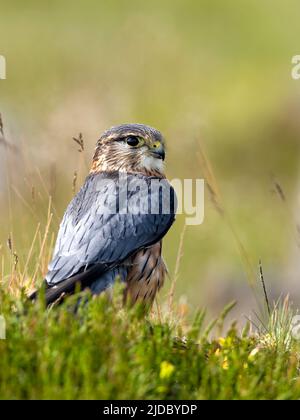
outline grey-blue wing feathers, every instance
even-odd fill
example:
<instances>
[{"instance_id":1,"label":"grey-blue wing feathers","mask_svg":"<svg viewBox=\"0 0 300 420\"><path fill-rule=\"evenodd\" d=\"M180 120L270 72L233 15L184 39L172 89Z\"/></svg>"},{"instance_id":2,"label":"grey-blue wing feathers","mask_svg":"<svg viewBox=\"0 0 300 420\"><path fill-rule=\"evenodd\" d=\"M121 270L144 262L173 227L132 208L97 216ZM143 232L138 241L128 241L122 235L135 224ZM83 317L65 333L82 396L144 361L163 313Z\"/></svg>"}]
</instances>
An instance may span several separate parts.
<instances>
[{"instance_id":1,"label":"grey-blue wing feathers","mask_svg":"<svg viewBox=\"0 0 300 420\"><path fill-rule=\"evenodd\" d=\"M173 223L175 216L175 193L166 180L158 181L164 183L161 188L153 190L151 182L156 178L127 174L127 189L124 197L123 183L121 189L118 173L99 173L88 177L83 187L68 206L59 230L58 236L53 258L50 264L46 279L49 286L54 286L74 276L81 278L83 273L95 272L99 275L117 266L139 250L158 242L165 234Z\"/></svg>"}]
</instances>

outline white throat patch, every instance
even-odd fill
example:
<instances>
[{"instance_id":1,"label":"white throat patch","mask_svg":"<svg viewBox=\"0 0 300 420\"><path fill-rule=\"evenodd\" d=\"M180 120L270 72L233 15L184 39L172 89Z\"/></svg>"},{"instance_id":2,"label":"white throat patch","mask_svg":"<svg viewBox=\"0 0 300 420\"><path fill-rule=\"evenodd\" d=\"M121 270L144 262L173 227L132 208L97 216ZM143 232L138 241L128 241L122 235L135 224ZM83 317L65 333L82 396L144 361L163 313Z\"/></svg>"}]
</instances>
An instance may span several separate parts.
<instances>
[{"instance_id":1,"label":"white throat patch","mask_svg":"<svg viewBox=\"0 0 300 420\"><path fill-rule=\"evenodd\" d=\"M141 164L141 167L145 168L146 170L150 172L153 171L157 171L163 173L164 169L164 163L162 159L159 159L152 156L143 156Z\"/></svg>"}]
</instances>

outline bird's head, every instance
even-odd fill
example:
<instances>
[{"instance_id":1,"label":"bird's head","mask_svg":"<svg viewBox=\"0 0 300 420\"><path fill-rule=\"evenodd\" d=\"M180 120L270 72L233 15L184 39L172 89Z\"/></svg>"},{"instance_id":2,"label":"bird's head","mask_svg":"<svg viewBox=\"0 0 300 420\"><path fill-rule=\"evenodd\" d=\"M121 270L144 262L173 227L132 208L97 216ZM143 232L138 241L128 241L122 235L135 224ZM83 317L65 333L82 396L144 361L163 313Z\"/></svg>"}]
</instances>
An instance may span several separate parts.
<instances>
[{"instance_id":1,"label":"bird's head","mask_svg":"<svg viewBox=\"0 0 300 420\"><path fill-rule=\"evenodd\" d=\"M161 133L157 130L148 126L140 124L126 124L114 127L103 133L97 144L92 167L92 172L117 171L131 172L164 177L165 142Z\"/></svg>"}]
</instances>

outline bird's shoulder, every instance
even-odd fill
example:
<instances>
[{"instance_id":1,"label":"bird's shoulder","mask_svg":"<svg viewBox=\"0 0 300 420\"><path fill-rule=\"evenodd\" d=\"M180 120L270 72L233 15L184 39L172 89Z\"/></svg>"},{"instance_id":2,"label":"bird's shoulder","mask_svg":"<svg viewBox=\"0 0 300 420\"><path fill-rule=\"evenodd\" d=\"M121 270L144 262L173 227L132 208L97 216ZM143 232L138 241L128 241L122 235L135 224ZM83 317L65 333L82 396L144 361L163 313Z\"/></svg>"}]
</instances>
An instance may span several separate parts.
<instances>
[{"instance_id":1,"label":"bird's shoulder","mask_svg":"<svg viewBox=\"0 0 300 420\"><path fill-rule=\"evenodd\" d=\"M167 182L160 183L158 179L141 175L127 174L126 182L118 173L101 173L91 175L87 178L83 186L68 207L60 227L53 258L49 266L49 272L47 276L48 283L58 282L77 273L84 268L96 264L108 266L120 263L140 249L150 246L162 239L175 220L174 194L168 192L174 190L168 187ZM121 189L125 189L125 202L121 197L122 193Z\"/></svg>"},{"instance_id":2,"label":"bird's shoulder","mask_svg":"<svg viewBox=\"0 0 300 420\"><path fill-rule=\"evenodd\" d=\"M65 218L71 218L74 224L78 223L86 214L95 211L99 214L104 214L115 207L116 213L120 210L120 206L124 205L121 198L132 201L130 203L129 214L131 209L136 214L139 209L134 208L132 209L132 205L136 204L141 207L141 211L145 212L145 208L142 208L141 201L133 201L137 196L144 197L149 213L151 213L151 204L154 209L156 203L162 212L161 204L167 200L170 200L170 214L176 213L177 201L176 194L174 189L167 179L154 176L149 176L139 173L101 172L90 174L86 179L83 185L68 206L65 213Z\"/></svg>"}]
</instances>

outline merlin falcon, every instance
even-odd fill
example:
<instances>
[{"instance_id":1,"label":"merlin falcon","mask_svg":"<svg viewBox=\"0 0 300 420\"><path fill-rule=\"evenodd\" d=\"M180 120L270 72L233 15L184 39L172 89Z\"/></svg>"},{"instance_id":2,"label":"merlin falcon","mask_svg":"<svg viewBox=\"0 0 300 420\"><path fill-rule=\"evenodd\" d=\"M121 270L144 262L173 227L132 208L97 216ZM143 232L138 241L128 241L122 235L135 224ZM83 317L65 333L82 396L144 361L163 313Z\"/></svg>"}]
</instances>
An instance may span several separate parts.
<instances>
[{"instance_id":1,"label":"merlin falcon","mask_svg":"<svg viewBox=\"0 0 300 420\"><path fill-rule=\"evenodd\" d=\"M151 306L157 293L163 284L167 271L162 255L162 240L174 222L176 210L176 198L174 190L167 180L164 172L165 142L161 133L154 128L140 124L124 124L110 129L103 133L97 144L90 172L82 188L68 206L60 227L52 260L49 265L45 281L45 296L47 305L62 300L66 296L88 288L94 296L111 289L118 278L125 283L124 297L132 303L140 302ZM35 292L31 298L37 297Z\"/></svg>"}]
</instances>

